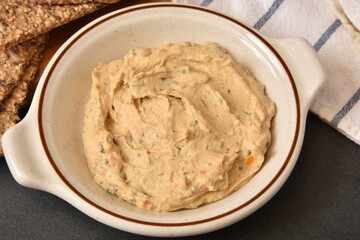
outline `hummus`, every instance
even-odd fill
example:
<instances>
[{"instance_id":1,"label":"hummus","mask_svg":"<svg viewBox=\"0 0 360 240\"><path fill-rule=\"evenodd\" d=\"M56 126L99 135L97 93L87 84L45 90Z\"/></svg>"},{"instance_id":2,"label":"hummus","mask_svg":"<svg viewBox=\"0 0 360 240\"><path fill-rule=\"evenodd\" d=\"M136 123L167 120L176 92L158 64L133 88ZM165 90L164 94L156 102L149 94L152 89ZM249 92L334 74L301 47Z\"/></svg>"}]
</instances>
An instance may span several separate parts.
<instances>
[{"instance_id":1,"label":"hummus","mask_svg":"<svg viewBox=\"0 0 360 240\"><path fill-rule=\"evenodd\" d=\"M84 149L94 181L111 193L138 207L158 211L170 211L195 207L222 199L245 184L261 167L271 136L270 130L271 120L275 113L274 103L264 94L264 88L247 69L236 64L230 54L216 43L208 42L201 44L186 42L174 44L169 43L156 48L142 48L132 49L123 59L100 65L92 72L93 82L90 99L86 107L83 134Z\"/></svg>"}]
</instances>

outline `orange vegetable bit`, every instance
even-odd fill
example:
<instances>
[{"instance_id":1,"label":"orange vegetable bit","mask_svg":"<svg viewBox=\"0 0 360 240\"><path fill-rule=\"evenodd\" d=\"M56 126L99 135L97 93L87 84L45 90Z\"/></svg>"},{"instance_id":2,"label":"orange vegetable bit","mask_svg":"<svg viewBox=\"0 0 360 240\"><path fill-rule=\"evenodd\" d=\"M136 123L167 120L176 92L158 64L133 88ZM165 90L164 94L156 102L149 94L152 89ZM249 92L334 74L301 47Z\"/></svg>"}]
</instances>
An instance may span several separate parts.
<instances>
[{"instance_id":1,"label":"orange vegetable bit","mask_svg":"<svg viewBox=\"0 0 360 240\"><path fill-rule=\"evenodd\" d=\"M254 162L254 157L252 156L248 156L246 160L246 165L249 166Z\"/></svg>"},{"instance_id":2,"label":"orange vegetable bit","mask_svg":"<svg viewBox=\"0 0 360 240\"><path fill-rule=\"evenodd\" d=\"M180 43L185 46L191 46L194 44L191 42L188 41Z\"/></svg>"},{"instance_id":3,"label":"orange vegetable bit","mask_svg":"<svg viewBox=\"0 0 360 240\"><path fill-rule=\"evenodd\" d=\"M200 174L205 174L207 172L204 170L200 170Z\"/></svg>"}]
</instances>

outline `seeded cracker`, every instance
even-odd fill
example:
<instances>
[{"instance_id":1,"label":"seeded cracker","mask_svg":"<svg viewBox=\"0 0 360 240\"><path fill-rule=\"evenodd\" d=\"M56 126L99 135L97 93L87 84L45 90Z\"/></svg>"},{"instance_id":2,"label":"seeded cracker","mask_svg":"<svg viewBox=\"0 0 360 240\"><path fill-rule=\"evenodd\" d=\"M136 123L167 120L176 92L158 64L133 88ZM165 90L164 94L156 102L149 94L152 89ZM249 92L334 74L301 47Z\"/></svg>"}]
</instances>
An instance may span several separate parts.
<instances>
[{"instance_id":1,"label":"seeded cracker","mask_svg":"<svg viewBox=\"0 0 360 240\"><path fill-rule=\"evenodd\" d=\"M0 105L2 102L21 79L25 69L36 52L39 46L42 45L45 40L45 36L41 35L34 38L14 46L4 51L0 51Z\"/></svg>"},{"instance_id":2,"label":"seeded cracker","mask_svg":"<svg viewBox=\"0 0 360 240\"><path fill-rule=\"evenodd\" d=\"M37 0L37 3L46 4L76 4L93 3L97 3L95 2L102 3L113 3L121 1L119 0Z\"/></svg>"},{"instance_id":3,"label":"seeded cracker","mask_svg":"<svg viewBox=\"0 0 360 240\"><path fill-rule=\"evenodd\" d=\"M35 51L30 63L25 70L23 75L21 79L13 90L11 94L6 98L0 106L0 156L4 155L3 154L1 146L1 137L4 132L11 127L16 124L16 122L20 120L18 113L19 108L23 106L25 102L26 96L31 85L34 79L39 65L42 58L42 54L45 47L46 40L46 36L41 36L41 44L39 44L37 50Z\"/></svg>"},{"instance_id":4,"label":"seeded cracker","mask_svg":"<svg viewBox=\"0 0 360 240\"><path fill-rule=\"evenodd\" d=\"M106 6L106 4L100 3L93 3L73 5L57 5L39 4L35 1L27 0L8 0L4 1L0 1L0 48L5 49L17 44L18 43L32 38L33 37L49 31L54 28L62 25L83 16L100 8Z\"/></svg>"}]
</instances>

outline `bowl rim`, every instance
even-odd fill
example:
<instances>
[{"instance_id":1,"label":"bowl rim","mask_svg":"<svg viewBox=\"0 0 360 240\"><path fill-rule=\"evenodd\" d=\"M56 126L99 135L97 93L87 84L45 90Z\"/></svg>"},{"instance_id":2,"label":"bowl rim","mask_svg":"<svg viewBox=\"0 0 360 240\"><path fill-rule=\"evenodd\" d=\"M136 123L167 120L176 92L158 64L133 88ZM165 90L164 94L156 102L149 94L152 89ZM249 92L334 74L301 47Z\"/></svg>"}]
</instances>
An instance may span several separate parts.
<instances>
[{"instance_id":1,"label":"bowl rim","mask_svg":"<svg viewBox=\"0 0 360 240\"><path fill-rule=\"evenodd\" d=\"M154 4L146 4L138 5L128 8L117 10L106 15L101 19L99 21L95 20L86 25L83 29L79 30L80 33L69 41L69 40L65 43L66 45L57 56L46 75L40 94L38 112L38 125L41 143L50 164L58 176L68 188L84 201L99 210L114 217L134 223L151 226L170 227L180 227L201 224L220 219L230 215L244 208L262 196L280 177L288 165L293 155L299 139L301 114L300 109L300 103L298 91L293 77L287 65L280 55L268 41L252 28L233 18L219 12L202 7L192 5L168 3L158 3ZM135 11L153 8L162 8L165 7L171 7L191 9L216 15L236 24L249 32L264 44L276 57L285 71L290 82L294 95L296 107L296 119L295 132L291 146L286 158L283 164L277 173L267 185L253 197L244 203L224 213L212 217L194 221L176 223L172 222L168 223L145 221L132 218L113 212L97 204L85 196L72 185L64 176L57 166L50 152L46 142L43 126L43 110L44 98L48 83L54 70L61 59L74 43L87 33L98 26L107 21L122 15Z\"/></svg>"}]
</instances>

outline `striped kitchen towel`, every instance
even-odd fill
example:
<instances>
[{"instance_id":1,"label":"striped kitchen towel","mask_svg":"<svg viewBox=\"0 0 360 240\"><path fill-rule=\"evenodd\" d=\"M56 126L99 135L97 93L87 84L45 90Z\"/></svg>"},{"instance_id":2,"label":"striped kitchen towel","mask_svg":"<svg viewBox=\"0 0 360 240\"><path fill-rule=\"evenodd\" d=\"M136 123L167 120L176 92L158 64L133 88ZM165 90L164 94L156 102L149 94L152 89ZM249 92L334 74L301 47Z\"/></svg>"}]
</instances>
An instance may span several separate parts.
<instances>
[{"instance_id":1,"label":"striped kitchen towel","mask_svg":"<svg viewBox=\"0 0 360 240\"><path fill-rule=\"evenodd\" d=\"M313 46L324 65L327 73L327 80L324 87L320 92L311 106L310 110L324 120L358 144L360 144L360 35L360 0L262 0L172 0L175 2L193 4L210 8L228 14L253 27L268 36L276 38L301 37L307 39Z\"/></svg>"}]
</instances>

